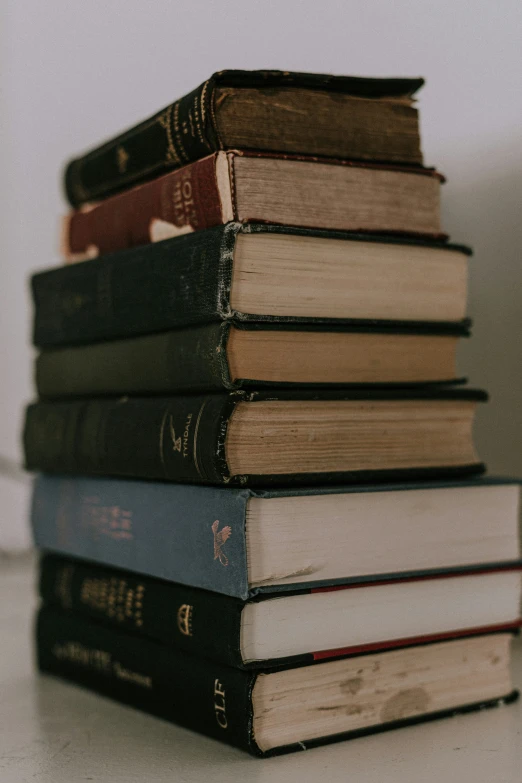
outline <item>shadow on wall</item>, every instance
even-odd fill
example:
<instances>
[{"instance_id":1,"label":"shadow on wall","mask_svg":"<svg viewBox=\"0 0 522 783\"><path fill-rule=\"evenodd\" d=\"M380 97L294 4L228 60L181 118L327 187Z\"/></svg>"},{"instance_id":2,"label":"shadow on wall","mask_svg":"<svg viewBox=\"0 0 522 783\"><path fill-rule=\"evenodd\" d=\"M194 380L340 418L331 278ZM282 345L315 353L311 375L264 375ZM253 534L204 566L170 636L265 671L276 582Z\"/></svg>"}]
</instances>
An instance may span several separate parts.
<instances>
[{"instance_id":1,"label":"shadow on wall","mask_svg":"<svg viewBox=\"0 0 522 783\"><path fill-rule=\"evenodd\" d=\"M522 476L522 165L518 161L520 146L509 143L506 148L490 151L487 167L477 158L473 163L475 175L469 173L459 181L448 183L443 199L444 209L444 226L456 241L470 242L475 252L471 261L468 309L474 323L472 339L462 341L459 357L459 370L469 377L471 385L485 387L491 395L490 403L480 410L475 432L475 438L479 454L491 471ZM511 166L517 160L517 168Z\"/></svg>"}]
</instances>

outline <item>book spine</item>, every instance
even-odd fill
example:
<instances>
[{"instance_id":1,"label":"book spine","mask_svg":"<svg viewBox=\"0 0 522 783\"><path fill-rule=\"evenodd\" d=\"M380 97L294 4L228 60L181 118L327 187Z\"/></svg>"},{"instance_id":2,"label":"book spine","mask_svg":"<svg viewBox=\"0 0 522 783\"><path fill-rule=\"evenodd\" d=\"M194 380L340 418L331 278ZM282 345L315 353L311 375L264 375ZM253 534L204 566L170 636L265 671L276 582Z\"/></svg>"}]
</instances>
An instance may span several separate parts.
<instances>
[{"instance_id":1,"label":"book spine","mask_svg":"<svg viewBox=\"0 0 522 783\"><path fill-rule=\"evenodd\" d=\"M131 394L162 394L232 389L227 362L227 343L230 326L226 323L216 323L203 326L123 340L96 343L89 345L43 351L36 359L36 386L40 398L46 399L87 396Z\"/></svg>"},{"instance_id":2,"label":"book spine","mask_svg":"<svg viewBox=\"0 0 522 783\"><path fill-rule=\"evenodd\" d=\"M248 599L248 575L245 524L249 490L195 486L175 483L130 481L111 478L95 478L42 475L35 478L30 521L36 546L43 550L142 575L203 589L244 600Z\"/></svg>"},{"instance_id":3,"label":"book spine","mask_svg":"<svg viewBox=\"0 0 522 783\"><path fill-rule=\"evenodd\" d=\"M213 79L209 79L199 87L152 117L83 156L73 160L67 165L64 177L66 196L73 207L87 202L95 201L144 181L150 180L171 169L176 168L208 155L220 147L212 120Z\"/></svg>"},{"instance_id":4,"label":"book spine","mask_svg":"<svg viewBox=\"0 0 522 783\"><path fill-rule=\"evenodd\" d=\"M39 588L43 602L122 631L154 639L176 649L227 665L241 668L243 664L240 648L240 637L242 602L229 597L115 569L99 567L88 562L62 558L52 555L44 555L41 562Z\"/></svg>"},{"instance_id":5,"label":"book spine","mask_svg":"<svg viewBox=\"0 0 522 783\"><path fill-rule=\"evenodd\" d=\"M218 227L106 256L102 264L97 260L53 269L33 275L32 289L35 312L33 340L40 348L87 343L140 335L220 320L229 314L228 293L233 260L233 249L239 225L233 223Z\"/></svg>"},{"instance_id":6,"label":"book spine","mask_svg":"<svg viewBox=\"0 0 522 783\"><path fill-rule=\"evenodd\" d=\"M79 261L136 246L223 224L221 201L216 174L216 156L210 156L144 184L107 199L87 209L77 211L65 218L62 251L65 259L70 262Z\"/></svg>"},{"instance_id":7,"label":"book spine","mask_svg":"<svg viewBox=\"0 0 522 783\"><path fill-rule=\"evenodd\" d=\"M43 607L39 613L37 623L37 659L40 670L75 682L116 700L255 754L258 750L252 736L252 710L251 693L256 676L250 673L198 658L169 648L156 642L130 634L125 634L56 609Z\"/></svg>"},{"instance_id":8,"label":"book spine","mask_svg":"<svg viewBox=\"0 0 522 783\"><path fill-rule=\"evenodd\" d=\"M69 402L38 403L28 406L24 434L26 469L55 473L118 476L135 478L221 484L228 482L229 476L224 453L224 445L227 423L237 400L228 394L165 398L140 398L98 399Z\"/></svg>"}]
</instances>

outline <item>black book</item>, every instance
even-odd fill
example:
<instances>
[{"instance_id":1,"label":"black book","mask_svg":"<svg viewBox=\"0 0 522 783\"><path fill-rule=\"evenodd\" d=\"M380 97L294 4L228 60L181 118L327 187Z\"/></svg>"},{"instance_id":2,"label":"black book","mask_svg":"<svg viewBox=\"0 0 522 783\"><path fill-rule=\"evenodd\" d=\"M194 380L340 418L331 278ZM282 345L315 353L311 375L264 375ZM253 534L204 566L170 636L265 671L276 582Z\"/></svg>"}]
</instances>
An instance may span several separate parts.
<instances>
[{"instance_id":1,"label":"black book","mask_svg":"<svg viewBox=\"0 0 522 783\"><path fill-rule=\"evenodd\" d=\"M42 608L38 616L37 641L39 670L71 680L95 691L257 755L266 755L308 748L315 745L515 700L510 674L510 633L501 633L408 647L298 666L248 672L201 659L147 639L117 631L54 608Z\"/></svg>"},{"instance_id":2,"label":"black book","mask_svg":"<svg viewBox=\"0 0 522 783\"><path fill-rule=\"evenodd\" d=\"M88 201L94 201L206 156L217 150L236 148L418 164L422 162L417 111L412 96L423 84L422 78L368 78L263 70L253 71L225 70L214 74L198 88L150 118L70 163L65 171L65 188L70 203L75 206Z\"/></svg>"},{"instance_id":3,"label":"black book","mask_svg":"<svg viewBox=\"0 0 522 783\"><path fill-rule=\"evenodd\" d=\"M512 562L497 566L450 570L386 579L319 588L312 583L294 587L292 591L258 595L245 601L207 591L94 564L87 561L46 554L42 557L40 575L40 596L44 602L115 629L150 638L179 650L238 668L259 668L290 663L294 664L442 640L520 628L519 603L521 589L521 564Z\"/></svg>"},{"instance_id":4,"label":"black book","mask_svg":"<svg viewBox=\"0 0 522 783\"><path fill-rule=\"evenodd\" d=\"M469 389L436 387L432 389L354 390L279 392L236 392L203 396L96 399L67 402L38 402L27 408L24 436L26 469L54 473L89 474L229 485L312 484L461 475L481 472L484 466L479 462L472 443L472 424L478 402L488 399L484 392Z\"/></svg>"},{"instance_id":5,"label":"black book","mask_svg":"<svg viewBox=\"0 0 522 783\"><path fill-rule=\"evenodd\" d=\"M471 251L466 247L415 239L292 228L272 225L228 223L221 226L110 254L98 259L42 271L31 278L35 310L34 343L41 348L86 344L224 321L229 324L261 323L278 329L285 326L300 331L315 324L325 330L346 329L347 325L387 329L394 333L405 327L425 333L458 335L465 326L468 258Z\"/></svg>"}]
</instances>

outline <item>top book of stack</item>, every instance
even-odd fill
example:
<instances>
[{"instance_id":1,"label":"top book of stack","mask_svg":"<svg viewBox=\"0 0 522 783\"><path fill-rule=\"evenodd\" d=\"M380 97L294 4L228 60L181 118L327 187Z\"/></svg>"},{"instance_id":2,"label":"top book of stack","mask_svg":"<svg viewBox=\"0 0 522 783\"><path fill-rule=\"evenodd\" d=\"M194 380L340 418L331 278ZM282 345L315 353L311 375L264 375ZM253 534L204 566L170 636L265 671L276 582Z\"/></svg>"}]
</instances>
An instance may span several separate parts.
<instances>
[{"instance_id":1,"label":"top book of stack","mask_svg":"<svg viewBox=\"0 0 522 783\"><path fill-rule=\"evenodd\" d=\"M150 118L83 156L69 162L65 176L66 193L72 206L77 207L88 202L97 201L222 150L236 149L294 155L422 166L418 118L413 96L423 83L421 78L398 78L380 79L269 71L250 71L226 70L214 74L198 88Z\"/></svg>"}]
</instances>

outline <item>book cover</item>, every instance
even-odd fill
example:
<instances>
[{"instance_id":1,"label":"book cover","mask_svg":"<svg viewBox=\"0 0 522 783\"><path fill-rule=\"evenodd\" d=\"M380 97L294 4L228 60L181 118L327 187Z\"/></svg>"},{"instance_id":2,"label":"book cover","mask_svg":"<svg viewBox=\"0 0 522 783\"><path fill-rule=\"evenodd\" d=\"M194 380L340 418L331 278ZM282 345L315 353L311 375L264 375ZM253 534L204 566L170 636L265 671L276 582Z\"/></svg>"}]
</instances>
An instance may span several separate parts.
<instances>
[{"instance_id":1,"label":"book cover","mask_svg":"<svg viewBox=\"0 0 522 783\"><path fill-rule=\"evenodd\" d=\"M248 602L275 599L285 596L323 593L341 589L355 590L368 585L389 585L391 580L357 583L328 588L316 588L313 583L277 593L259 593L247 602L220 594L94 564L89 561L62 557L44 552L40 565L39 593L44 604L56 607L121 631L150 638L179 650L237 668L254 669L289 663L306 663L385 649L389 649L493 632L519 629L521 621L515 616L511 622L475 627L470 621L463 627L444 632L389 639L382 636L378 640L355 645L348 623L344 647L310 650L301 654L260 660L244 660L241 641L243 611ZM522 563L472 569L466 568L454 571L451 576L478 576L522 568ZM450 576L446 573L434 572L414 577L398 577L394 582L428 582Z\"/></svg>"},{"instance_id":2,"label":"book cover","mask_svg":"<svg viewBox=\"0 0 522 783\"><path fill-rule=\"evenodd\" d=\"M399 78L381 79L263 70L254 71L224 70L214 74L199 87L145 121L68 164L65 173L65 190L70 203L74 206L90 201L94 201L203 157L222 148L215 119L214 98L215 88L221 86L277 89L292 87L346 94L362 98L388 98L412 96L424 84L421 78ZM307 152L301 148L293 152Z\"/></svg>"},{"instance_id":3,"label":"book cover","mask_svg":"<svg viewBox=\"0 0 522 783\"><path fill-rule=\"evenodd\" d=\"M337 494L395 492L462 487L478 487L519 482L507 479L479 478L445 481L380 484L358 484L332 487L265 489L202 487L162 482L42 475L36 477L32 499L31 522L36 546L41 549L142 575L182 584L245 600L258 594L299 590L297 583L250 588L247 561L246 515L249 498L271 498ZM310 580L314 587L329 586L349 581L370 582L382 577L391 578L418 576L419 572L403 571L401 575L372 573L349 580ZM438 571L454 573L454 567Z\"/></svg>"},{"instance_id":4,"label":"book cover","mask_svg":"<svg viewBox=\"0 0 522 783\"><path fill-rule=\"evenodd\" d=\"M358 318L346 319L268 315L240 312L231 307L230 296L236 239L239 233L264 233L342 239L352 242L369 242L439 248L441 252L456 251L470 256L470 249L460 245L433 243L426 240L290 228L272 225L227 223L228 224L152 244L106 255L101 264L97 259L38 272L31 281L34 310L33 344L41 348L83 344L147 334L212 322L289 324L321 324L326 328L341 324L376 325L400 327L402 323ZM402 326L412 326L411 322L403 322ZM436 328L443 329L443 325L436 323ZM446 328L455 329L455 324Z\"/></svg>"},{"instance_id":5,"label":"book cover","mask_svg":"<svg viewBox=\"0 0 522 783\"><path fill-rule=\"evenodd\" d=\"M70 680L104 695L260 756L272 755L292 751L436 718L515 701L519 694L506 683L504 692L492 694L489 698L429 712L424 709L390 710L367 726L359 730L338 733L264 750L256 739L254 728L255 713L252 694L256 681L264 672L245 671L207 661L143 638L127 635L52 608L43 608L39 612L37 626L37 655L39 670ZM373 657L358 656L354 659L359 667L371 666ZM416 647L418 660L422 660L432 645ZM314 663L308 670L317 667L329 667L340 662L323 661ZM352 670L349 658L344 660L345 669ZM394 658L396 650L381 654ZM450 641L439 645L456 645L458 641ZM510 641L506 637L501 648Z\"/></svg>"},{"instance_id":6,"label":"book cover","mask_svg":"<svg viewBox=\"0 0 522 783\"><path fill-rule=\"evenodd\" d=\"M138 337L46 350L38 355L36 361L36 388L40 399L118 395L160 394L261 388L356 386L375 385L394 386L461 383L466 380L434 368L433 353L453 358L458 337L469 337L469 326L465 324L367 325L340 325L326 329L318 324L301 323L274 325L269 322L233 324L225 321ZM306 336L307 367L314 367L314 380L274 380L273 376L288 377L299 368L303 358L299 342L290 353L297 358L292 365L280 357L266 362L265 377L260 360L258 372L248 377L237 377L238 355L235 351L238 337L259 338L277 337L267 349L261 341L261 357L289 349L294 331ZM350 366L350 380L327 380L322 369L326 364L319 360L330 341L337 346L336 379ZM375 365L379 356L390 356L390 345L400 351L400 357L384 371L380 362L379 370L388 380L374 381ZM361 360L355 361L353 347L362 343ZM342 335L359 335L346 348ZM432 356L429 366L425 368L426 351ZM379 339L383 343L377 354L374 347ZM413 369L417 370L417 380L411 380ZM443 364L447 368L451 362L448 358ZM397 337L397 341L390 342L390 336Z\"/></svg>"},{"instance_id":7,"label":"book cover","mask_svg":"<svg viewBox=\"0 0 522 783\"><path fill-rule=\"evenodd\" d=\"M37 402L27 407L24 434L25 465L28 470L58 473L101 475L234 486L339 483L467 475L483 472L484 466L476 457L471 445L471 432L445 431L446 440L457 433L464 456L445 464L418 463L414 456L410 467L402 466L407 458L397 465L385 466L386 454L381 455L382 467L357 467L350 470L335 469L337 463L333 461L323 468L324 457L320 455L312 465L303 467L301 471L284 472L289 461L283 462L276 468L241 471L230 466L230 434L238 406L243 404L300 402L302 414L306 411L306 403L324 405L334 402L355 402L376 403L399 400L415 403L485 402L488 396L484 391L455 387L423 387L412 389L356 389L232 392L225 394L178 396L169 398L147 397L131 397L55 402ZM266 451L271 449L279 430L274 427L256 438ZM397 435L390 424L380 446L383 450ZM364 438L366 430L353 429L352 437ZM441 459L448 452L440 446Z\"/></svg>"},{"instance_id":8,"label":"book cover","mask_svg":"<svg viewBox=\"0 0 522 783\"><path fill-rule=\"evenodd\" d=\"M307 228L418 236L438 240L448 238L441 230L438 209L440 184L445 179L433 169L297 156L253 153L242 149L214 154L100 202L71 213L65 217L62 226L62 255L67 262L75 262L217 226L230 222L266 222ZM265 191L265 205L243 201L244 193L261 188ZM292 204L296 183L301 187L299 212L286 211L286 205ZM243 165L253 158L264 166L248 176L242 173ZM368 212L368 205L360 195L367 190L371 194L372 216ZM419 215L414 212L421 201L427 211ZM330 203L327 213L318 212L323 203ZM274 198L282 194L278 209L273 208ZM383 193L390 190L387 200Z\"/></svg>"}]
</instances>

